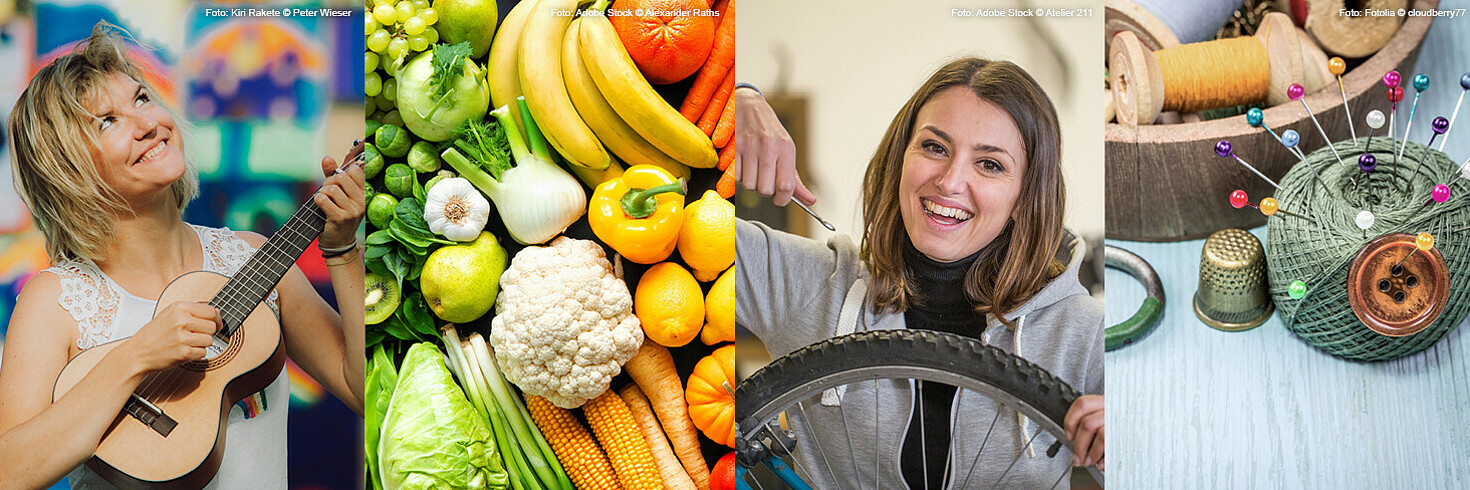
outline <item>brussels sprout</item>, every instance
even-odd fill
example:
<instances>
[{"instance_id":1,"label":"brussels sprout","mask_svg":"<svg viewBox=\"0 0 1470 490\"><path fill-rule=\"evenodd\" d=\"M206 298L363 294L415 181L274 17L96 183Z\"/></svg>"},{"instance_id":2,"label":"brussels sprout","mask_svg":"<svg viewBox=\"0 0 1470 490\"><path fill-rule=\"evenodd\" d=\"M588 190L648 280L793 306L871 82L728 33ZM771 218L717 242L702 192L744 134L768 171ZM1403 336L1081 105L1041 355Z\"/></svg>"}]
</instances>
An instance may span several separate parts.
<instances>
[{"instance_id":1,"label":"brussels sprout","mask_svg":"<svg viewBox=\"0 0 1470 490\"><path fill-rule=\"evenodd\" d=\"M370 223L378 229L388 229L389 225L394 217L394 211L397 205L398 201L394 196L384 193L379 193L374 196L370 203L368 210L368 218Z\"/></svg>"},{"instance_id":2,"label":"brussels sprout","mask_svg":"<svg viewBox=\"0 0 1470 490\"><path fill-rule=\"evenodd\" d=\"M441 165L441 161L437 153L433 144L427 141L420 141L413 144L408 153L407 158L407 164L417 172L422 173L434 172L440 169Z\"/></svg>"},{"instance_id":3,"label":"brussels sprout","mask_svg":"<svg viewBox=\"0 0 1470 490\"><path fill-rule=\"evenodd\" d=\"M375 117L366 120L365 127L366 138L373 138L375 134L377 129L384 124Z\"/></svg>"},{"instance_id":4,"label":"brussels sprout","mask_svg":"<svg viewBox=\"0 0 1470 490\"><path fill-rule=\"evenodd\" d=\"M416 177L415 172L405 164L400 163L396 163L387 167L385 171L385 186L390 193L401 199L412 195L413 188Z\"/></svg>"},{"instance_id":5,"label":"brussels sprout","mask_svg":"<svg viewBox=\"0 0 1470 490\"><path fill-rule=\"evenodd\" d=\"M386 124L375 130L375 142L380 152L387 157L398 158L404 157L408 152L412 143L412 138L405 130L398 126L391 124Z\"/></svg>"},{"instance_id":6,"label":"brussels sprout","mask_svg":"<svg viewBox=\"0 0 1470 490\"><path fill-rule=\"evenodd\" d=\"M384 159L376 146L370 143L365 143L363 152L365 177L369 179L376 177L381 172L384 167Z\"/></svg>"},{"instance_id":7,"label":"brussels sprout","mask_svg":"<svg viewBox=\"0 0 1470 490\"><path fill-rule=\"evenodd\" d=\"M371 182L365 182L365 194L364 201L370 203L377 193L374 187Z\"/></svg>"}]
</instances>

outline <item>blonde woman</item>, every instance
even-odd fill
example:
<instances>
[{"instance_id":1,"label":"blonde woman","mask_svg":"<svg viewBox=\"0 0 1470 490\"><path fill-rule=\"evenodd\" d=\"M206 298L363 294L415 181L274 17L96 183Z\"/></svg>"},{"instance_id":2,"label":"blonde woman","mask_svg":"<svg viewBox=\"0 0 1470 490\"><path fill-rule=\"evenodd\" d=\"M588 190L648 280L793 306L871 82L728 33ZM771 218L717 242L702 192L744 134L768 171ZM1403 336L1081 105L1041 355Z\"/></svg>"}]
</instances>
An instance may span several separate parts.
<instances>
[{"instance_id":1,"label":"blonde woman","mask_svg":"<svg viewBox=\"0 0 1470 490\"><path fill-rule=\"evenodd\" d=\"M1068 411L1064 426L1078 453L1073 461L1024 455L1008 467L1036 427L982 397L944 385L922 383L922 412L902 408L918 405L907 385L878 390L863 383L848 387L845 397L894 401L875 411L873 402L809 406L797 422L799 440L817 439L823 446L844 448L846 430L895 442L893 448L861 443L851 451L862 464L821 464L809 450L804 454L817 488L855 488L875 480L883 488L953 488L942 486L1039 488L1056 484L1071 464L1104 467L1102 307L1077 280L1086 245L1063 228L1064 202L1059 124L1051 101L1027 72L1009 62L964 57L944 65L925 82L894 117L867 168L862 188L864 227L859 248L841 234L823 243L737 220L736 319L760 338L775 357L824 339L856 331L907 328L932 329L975 338L1036 363L1083 393ZM793 196L809 203L815 200L795 172L794 145L768 105L754 88L738 88L732 97L737 123L732 145L738 156L731 168L744 185L785 205ZM1052 442L1043 438L1031 442L1044 449ZM989 448L978 461L974 456L981 446ZM977 460L972 480L964 473Z\"/></svg>"},{"instance_id":2,"label":"blonde woman","mask_svg":"<svg viewBox=\"0 0 1470 490\"><path fill-rule=\"evenodd\" d=\"M100 23L86 43L40 70L17 101L9 120L15 182L56 263L30 280L20 294L10 323L0 371L0 482L8 488L42 488L69 476L72 488L113 488L82 464L92 456L106 430L145 375L201 358L220 324L220 312L206 304L183 302L157 306L154 301L175 276L200 269L233 274L265 239L258 234L190 225L181 219L183 209L196 194L197 179L188 161L180 122L124 53L120 39ZM317 293L294 265L266 301L280 319L287 354L337 398L361 413L364 339L361 299L363 275L354 233L363 215L364 176L359 168L328 177L313 199L328 218L319 240L321 250L352 250L327 262L342 318ZM227 441L221 466L209 488L286 488L286 414L289 384L284 369L264 391L267 408L247 420L239 407L231 409L227 425ZM52 402L52 388L62 367L83 349L126 338L61 399ZM320 162L324 173L334 172L338 164L329 157Z\"/></svg>"}]
</instances>

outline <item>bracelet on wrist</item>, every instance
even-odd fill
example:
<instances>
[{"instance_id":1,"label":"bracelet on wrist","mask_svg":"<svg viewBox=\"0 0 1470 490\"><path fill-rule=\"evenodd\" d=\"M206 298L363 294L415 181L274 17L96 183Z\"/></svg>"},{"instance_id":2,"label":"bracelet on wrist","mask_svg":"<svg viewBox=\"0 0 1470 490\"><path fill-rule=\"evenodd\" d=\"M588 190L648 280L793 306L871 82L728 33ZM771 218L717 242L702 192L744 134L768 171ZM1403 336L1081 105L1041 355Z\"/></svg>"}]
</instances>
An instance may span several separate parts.
<instances>
[{"instance_id":1,"label":"bracelet on wrist","mask_svg":"<svg viewBox=\"0 0 1470 490\"><path fill-rule=\"evenodd\" d=\"M319 250L324 258L329 258L342 255L351 250L355 249L358 245L355 239L352 242L346 245L338 247L331 247L323 246L319 241L318 246Z\"/></svg>"},{"instance_id":2,"label":"bracelet on wrist","mask_svg":"<svg viewBox=\"0 0 1470 490\"><path fill-rule=\"evenodd\" d=\"M336 255L328 256L324 255L325 263L329 267L349 264L356 261L361 254L361 247L355 245L347 251Z\"/></svg>"}]
</instances>

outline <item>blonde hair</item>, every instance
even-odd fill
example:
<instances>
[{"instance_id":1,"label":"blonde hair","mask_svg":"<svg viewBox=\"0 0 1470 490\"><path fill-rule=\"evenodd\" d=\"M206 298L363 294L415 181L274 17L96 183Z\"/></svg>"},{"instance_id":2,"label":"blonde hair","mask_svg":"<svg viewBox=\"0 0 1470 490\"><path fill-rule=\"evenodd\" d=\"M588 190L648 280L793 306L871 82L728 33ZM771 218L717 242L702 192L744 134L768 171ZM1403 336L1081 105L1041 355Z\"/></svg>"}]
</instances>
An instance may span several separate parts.
<instances>
[{"instance_id":1,"label":"blonde hair","mask_svg":"<svg viewBox=\"0 0 1470 490\"><path fill-rule=\"evenodd\" d=\"M1055 108L1038 83L1020 67L1009 62L968 57L951 61L931 76L913 95L893 119L868 166L863 185L865 226L860 255L874 277L868 294L880 311L902 311L922 302L902 250L911 244L900 214L899 188L905 148L910 144L919 110L936 94L951 87L965 87L977 97L1002 107L1020 130L1027 159L1018 201L1014 205L1016 219L985 247L964 276L964 293L976 306L976 314L992 316L1009 327L1014 325L1004 316L1016 310L1066 269L1055 257L1064 237L1063 225L1065 189L1060 169L1061 139Z\"/></svg>"},{"instance_id":2,"label":"blonde hair","mask_svg":"<svg viewBox=\"0 0 1470 490\"><path fill-rule=\"evenodd\" d=\"M9 119L13 151L12 166L17 191L30 210L34 224L44 235L48 254L55 259L99 259L103 249L113 238L116 216L133 212L118 193L101 179L90 149L100 147L95 117L81 102L101 96L109 75L120 73L132 78L151 94L157 94L140 69L126 53L124 41L116 27L103 21L97 24L87 40L41 69L31 80L18 99ZM170 186L180 213L198 192L198 179L190 164L183 177ZM163 108L183 124L177 113L164 103ZM163 104L161 96L155 103Z\"/></svg>"}]
</instances>

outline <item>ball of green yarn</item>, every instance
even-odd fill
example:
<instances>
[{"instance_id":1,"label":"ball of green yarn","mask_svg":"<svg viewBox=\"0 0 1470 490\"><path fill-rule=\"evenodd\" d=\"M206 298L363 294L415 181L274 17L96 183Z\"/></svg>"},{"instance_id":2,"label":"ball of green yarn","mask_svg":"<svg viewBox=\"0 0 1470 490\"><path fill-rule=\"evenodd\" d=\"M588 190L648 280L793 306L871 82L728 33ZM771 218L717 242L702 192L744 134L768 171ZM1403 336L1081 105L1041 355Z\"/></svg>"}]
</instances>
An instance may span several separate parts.
<instances>
[{"instance_id":1,"label":"ball of green yarn","mask_svg":"<svg viewBox=\"0 0 1470 490\"><path fill-rule=\"evenodd\" d=\"M1317 181L1308 165L1298 163L1282 178L1275 196L1284 210L1311 217L1316 223L1279 214L1269 219L1266 252L1272 295L1285 326L1310 344L1341 357L1363 360L1389 360L1427 349L1460 324L1470 310L1470 232L1459 230L1470 224L1470 179L1462 179L1452 185L1450 201L1423 206L1435 185L1453 181L1458 169L1446 155L1410 141L1396 162L1400 141L1376 136L1368 149L1378 161L1370 179L1355 163L1365 151L1365 139L1341 141L1333 145L1345 164L1339 164L1331 149L1324 147L1306 156L1327 187ZM1352 259L1365 244L1384 233L1431 233L1451 272L1448 304L1432 325L1416 334L1403 337L1388 337L1375 332L1360 322L1350 307L1347 290L1347 278ZM1365 231L1355 224L1356 215L1367 208L1377 217L1372 227ZM1292 299L1288 286L1295 280L1306 281L1307 294L1300 299Z\"/></svg>"}]
</instances>

